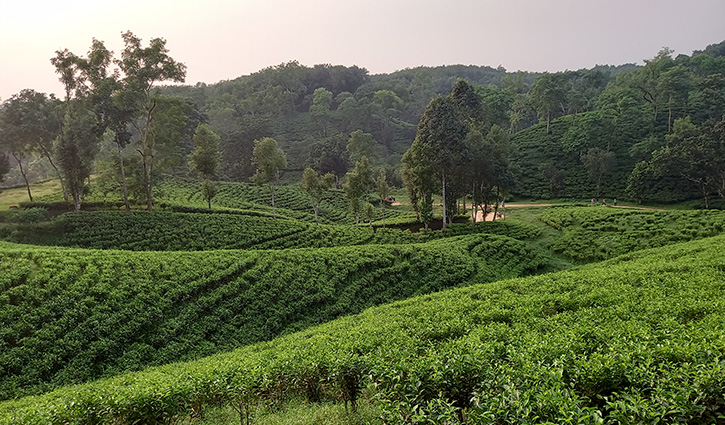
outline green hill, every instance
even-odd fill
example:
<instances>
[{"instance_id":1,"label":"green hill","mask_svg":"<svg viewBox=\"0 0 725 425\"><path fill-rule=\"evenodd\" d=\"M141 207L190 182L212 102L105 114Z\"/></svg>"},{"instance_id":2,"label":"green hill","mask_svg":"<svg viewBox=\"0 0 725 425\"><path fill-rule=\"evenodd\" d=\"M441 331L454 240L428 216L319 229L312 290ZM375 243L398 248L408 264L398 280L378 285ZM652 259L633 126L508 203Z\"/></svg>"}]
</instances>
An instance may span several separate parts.
<instances>
[{"instance_id":1,"label":"green hill","mask_svg":"<svg viewBox=\"0 0 725 425\"><path fill-rule=\"evenodd\" d=\"M541 221L563 232L560 236L550 247L551 250L578 261L600 261L638 250L720 235L725 227L725 212L712 210L680 211L662 211L591 207L559 207L547 209L541 216Z\"/></svg>"},{"instance_id":2,"label":"green hill","mask_svg":"<svg viewBox=\"0 0 725 425\"><path fill-rule=\"evenodd\" d=\"M148 366L195 358L265 340L381 304L476 281L488 281L534 273L545 264L542 257L522 242L507 237L481 234L417 244L267 251L139 252L44 248L1 243L0 248L0 368L0 398L6 399Z\"/></svg>"},{"instance_id":3,"label":"green hill","mask_svg":"<svg viewBox=\"0 0 725 425\"><path fill-rule=\"evenodd\" d=\"M402 244L423 242L449 236L484 233L504 235L519 239L533 238L537 236L538 229L521 222L512 221L484 222L474 227L469 224L457 224L445 233L435 231L416 233L396 228L372 228L368 226L320 225L293 220L251 215L230 211L226 213L200 213L95 211L63 214L50 221L42 221L38 223L0 223L0 237L12 242L42 245L54 245L79 248L116 249L139 251L188 251L230 249L272 249L329 247L374 244ZM22 211L14 221L30 217L30 213L40 213L40 219L44 216L42 209Z\"/></svg>"},{"instance_id":4,"label":"green hill","mask_svg":"<svg viewBox=\"0 0 725 425\"><path fill-rule=\"evenodd\" d=\"M476 423L721 423L725 414L725 364L725 308L723 294L725 236L629 254L609 261L559 273L503 281L441 292L378 307L291 335L189 363L177 363L0 404L2 423L167 423L219 405L238 408L241 412L260 403L278 404L298 396L310 401L331 400L355 404L363 390L381 410L381 422ZM21 258L31 252L14 249L7 254Z\"/></svg>"}]
</instances>

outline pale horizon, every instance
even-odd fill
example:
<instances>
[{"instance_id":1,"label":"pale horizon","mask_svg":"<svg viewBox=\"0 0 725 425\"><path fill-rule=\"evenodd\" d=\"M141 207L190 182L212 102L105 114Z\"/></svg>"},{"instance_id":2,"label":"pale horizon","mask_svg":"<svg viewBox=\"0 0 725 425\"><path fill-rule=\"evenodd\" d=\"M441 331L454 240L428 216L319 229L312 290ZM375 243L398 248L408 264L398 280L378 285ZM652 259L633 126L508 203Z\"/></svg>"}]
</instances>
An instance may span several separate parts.
<instances>
[{"instance_id":1,"label":"pale horizon","mask_svg":"<svg viewBox=\"0 0 725 425\"><path fill-rule=\"evenodd\" d=\"M84 56L94 38L101 40L118 55L122 47L121 33L130 30L146 43L153 37L165 38L172 58L188 65L186 84L212 84L250 74L265 68L296 60L303 65L327 64L364 67L372 74L388 73L407 68L461 64L505 68L509 71L552 72L590 68L599 65L641 64L665 46L685 55L725 40L725 27L721 22L725 12L723 0L695 0L686 4L672 0L616 0L596 3L585 0L554 0L546 2L534 0L493 1L455 0L444 3L427 0L405 0L353 2L329 0L309 0L305 2L286 0L251 1L211 0L202 4L163 0L129 0L121 4L101 1L71 0L63 3L45 0L29 0L0 6L0 99L4 100L26 88L57 95L63 91L50 61L56 50L66 49Z\"/></svg>"}]
</instances>

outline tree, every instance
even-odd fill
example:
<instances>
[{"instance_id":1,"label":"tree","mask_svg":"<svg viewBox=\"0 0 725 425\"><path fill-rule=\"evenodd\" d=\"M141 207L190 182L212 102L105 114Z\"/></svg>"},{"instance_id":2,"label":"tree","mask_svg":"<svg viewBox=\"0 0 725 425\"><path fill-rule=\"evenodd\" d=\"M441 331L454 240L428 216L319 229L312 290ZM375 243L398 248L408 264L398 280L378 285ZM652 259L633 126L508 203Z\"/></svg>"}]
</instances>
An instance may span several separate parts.
<instances>
[{"instance_id":1,"label":"tree","mask_svg":"<svg viewBox=\"0 0 725 425\"><path fill-rule=\"evenodd\" d=\"M219 148L220 137L215 133L211 129L207 124L199 124L196 129L193 139L195 148L189 155L189 165L190 169L197 172L204 180L202 190L205 200L207 200L209 209L211 209L211 199L217 194L216 185L211 181L217 177L221 158Z\"/></svg>"},{"instance_id":2,"label":"tree","mask_svg":"<svg viewBox=\"0 0 725 425\"><path fill-rule=\"evenodd\" d=\"M5 176L6 176L10 169L10 166L8 156L4 153L0 152L0 182L4 181ZM0 138L1 140L1 135Z\"/></svg>"},{"instance_id":3,"label":"tree","mask_svg":"<svg viewBox=\"0 0 725 425\"><path fill-rule=\"evenodd\" d=\"M59 161L60 167L65 177L67 186L72 198L74 208L76 212L80 211L86 192L85 181L91 176L93 160L98 150L99 137L96 116L84 108L78 100L71 102L68 106L63 125L63 130L54 147L55 155Z\"/></svg>"},{"instance_id":4,"label":"tree","mask_svg":"<svg viewBox=\"0 0 725 425\"><path fill-rule=\"evenodd\" d=\"M402 158L402 164L401 175L405 186L408 192L411 203L418 216L418 220L424 224L426 232L430 223L433 219L432 208L432 195L437 189L437 182L432 164L430 160L431 154L425 151L430 147L423 144L416 138L410 147L405 153Z\"/></svg>"},{"instance_id":5,"label":"tree","mask_svg":"<svg viewBox=\"0 0 725 425\"><path fill-rule=\"evenodd\" d=\"M560 73L551 74L545 73L536 80L529 92L529 96L535 106L541 120L542 117L546 122L547 128L547 134L550 134L550 128L551 120L556 117L557 111L562 109L566 99L565 76Z\"/></svg>"},{"instance_id":6,"label":"tree","mask_svg":"<svg viewBox=\"0 0 725 425\"><path fill-rule=\"evenodd\" d=\"M470 132L468 138L471 154L471 162L469 171L467 176L474 206L472 210L472 216L474 221L480 206L484 219L490 211L492 206L496 210L502 198L508 191L513 183L512 174L509 167L510 147L508 133L497 125L493 125L484 137L477 129Z\"/></svg>"},{"instance_id":7,"label":"tree","mask_svg":"<svg viewBox=\"0 0 725 425\"><path fill-rule=\"evenodd\" d=\"M65 185L60 171L53 160L53 142L60 132L61 122L62 117L58 116L60 110L57 100L52 96L48 97L43 93L39 93L27 88L14 95L4 103L0 115L0 124L3 128L2 136L7 150L14 158L18 164L21 174L25 181L29 197L32 202L32 197L27 172L27 168L23 166L23 160L35 154L44 156L59 175L64 195L66 195Z\"/></svg>"},{"instance_id":8,"label":"tree","mask_svg":"<svg viewBox=\"0 0 725 425\"><path fill-rule=\"evenodd\" d=\"M66 93L65 112L61 134L55 141L54 152L66 181L68 189L72 197L75 211L79 211L86 192L85 181L90 178L94 158L99 149L98 144L107 127L105 109L97 107L106 95L104 90L109 87L106 83L109 78L108 68L112 60L112 53L104 47L104 43L94 39L87 58L77 56L67 50L58 51L51 61L60 77L60 81L64 84Z\"/></svg>"},{"instance_id":9,"label":"tree","mask_svg":"<svg viewBox=\"0 0 725 425\"><path fill-rule=\"evenodd\" d=\"M364 206L367 202L368 194L374 183L372 174L367 157L363 156L356 164L354 169L346 174L346 180L343 186L346 196L350 204L352 210L356 218L356 225L359 225L360 219L360 215Z\"/></svg>"},{"instance_id":10,"label":"tree","mask_svg":"<svg viewBox=\"0 0 725 425\"><path fill-rule=\"evenodd\" d=\"M469 127L461 120L455 104L450 98L437 97L430 102L418 126L417 139L427 148L422 151L429 155L428 160L441 182L443 209L443 229L446 229L447 215L447 205L446 188L449 183L447 179L454 171L455 167L461 167L467 159L465 139Z\"/></svg>"},{"instance_id":11,"label":"tree","mask_svg":"<svg viewBox=\"0 0 725 425\"><path fill-rule=\"evenodd\" d=\"M148 47L142 47L140 39L129 31L122 35L125 45L121 55L121 59L115 61L125 76L122 81L128 105L132 108L134 118L131 122L137 133L137 150L142 158L147 207L148 212L153 209L153 179L155 152L153 129L155 120L157 116L157 107L160 97L153 95L154 85L164 81L184 82L187 67L170 57L166 45L166 40L159 38L151 39Z\"/></svg>"},{"instance_id":12,"label":"tree","mask_svg":"<svg viewBox=\"0 0 725 425\"><path fill-rule=\"evenodd\" d=\"M654 175L652 168L649 162L645 161L640 161L635 166L628 179L628 184L626 190L627 194L639 204L641 204L646 198L649 193Z\"/></svg>"},{"instance_id":13,"label":"tree","mask_svg":"<svg viewBox=\"0 0 725 425\"><path fill-rule=\"evenodd\" d=\"M310 107L310 112L312 117L319 132L320 136L324 137L327 136L327 132L330 116L330 111L333 95L330 91L323 87L320 87L314 90L312 103Z\"/></svg>"},{"instance_id":14,"label":"tree","mask_svg":"<svg viewBox=\"0 0 725 425\"><path fill-rule=\"evenodd\" d=\"M252 179L259 185L267 184L271 194L271 199L273 211L273 217L276 218L275 199L274 201L275 187L279 182L280 170L286 167L287 163L284 151L278 147L276 140L266 137L259 140L254 140L253 161L257 168L256 172Z\"/></svg>"},{"instance_id":15,"label":"tree","mask_svg":"<svg viewBox=\"0 0 725 425\"><path fill-rule=\"evenodd\" d=\"M383 224L383 229L385 226L385 207L387 199L389 195L389 186L387 182L386 173L384 169L380 169L378 177L375 183L375 190L377 195L379 199L382 216Z\"/></svg>"},{"instance_id":16,"label":"tree","mask_svg":"<svg viewBox=\"0 0 725 425\"><path fill-rule=\"evenodd\" d=\"M589 148L587 152L580 155L580 160L586 167L590 180L595 184L597 196L601 196L602 192L602 182L603 176L611 169L616 155L613 152L594 147L593 148Z\"/></svg>"},{"instance_id":17,"label":"tree","mask_svg":"<svg viewBox=\"0 0 725 425\"><path fill-rule=\"evenodd\" d=\"M364 156L371 160L374 156L374 152L377 144L371 133L365 133L361 130L356 130L350 134L350 137L347 143L347 151L349 154L350 161L355 162L359 161Z\"/></svg>"},{"instance_id":18,"label":"tree","mask_svg":"<svg viewBox=\"0 0 725 425\"><path fill-rule=\"evenodd\" d=\"M198 125L194 134L193 140L195 148L189 155L189 165L191 170L195 171L205 179L212 179L217 177L221 158L219 149L220 137L206 124L203 123Z\"/></svg>"},{"instance_id":19,"label":"tree","mask_svg":"<svg viewBox=\"0 0 725 425\"><path fill-rule=\"evenodd\" d=\"M336 186L340 188L340 180L348 170L348 153L346 148L347 138L342 132L331 136L313 143L309 150L309 156L305 164L322 174L332 173L334 177Z\"/></svg>"},{"instance_id":20,"label":"tree","mask_svg":"<svg viewBox=\"0 0 725 425\"><path fill-rule=\"evenodd\" d=\"M329 190L334 182L335 177L333 174L329 173L321 177L316 171L309 167L306 167L301 178L300 187L308 194L311 200L315 218L315 222L319 224L318 218L320 205L325 193Z\"/></svg>"}]
</instances>

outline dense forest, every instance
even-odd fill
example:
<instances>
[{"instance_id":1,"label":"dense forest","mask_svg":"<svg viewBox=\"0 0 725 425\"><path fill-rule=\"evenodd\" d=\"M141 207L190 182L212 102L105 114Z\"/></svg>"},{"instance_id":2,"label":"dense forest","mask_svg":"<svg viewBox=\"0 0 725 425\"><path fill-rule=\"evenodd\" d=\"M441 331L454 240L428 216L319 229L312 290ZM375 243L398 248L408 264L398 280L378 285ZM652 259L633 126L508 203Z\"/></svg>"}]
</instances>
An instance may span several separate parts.
<instances>
[{"instance_id":1,"label":"dense forest","mask_svg":"<svg viewBox=\"0 0 725 425\"><path fill-rule=\"evenodd\" d=\"M168 85L185 79L185 66L171 58L163 39L151 39L147 48L130 32L123 35L126 47L117 58L95 39L86 58L61 50L51 60L66 89L64 100L28 89L3 102L0 117L0 175L8 185L26 185L32 202L29 181L60 177L65 197L79 209L88 192L153 206L153 187L163 173L205 179L210 206L215 189L211 181L254 181L261 183L297 182L306 166L322 175L329 172L338 188L364 155L372 172L384 169L386 183L402 188L406 175L404 155L420 138L427 108L440 99L476 103L454 113L464 121L457 159L446 166L469 165L474 173L494 173L499 181L477 182L471 175L450 176L449 197L477 197L476 190L497 192L482 208L510 195L532 198L569 198L616 197L644 202L673 202L701 198L707 208L711 199L725 194L722 138L725 126L725 41L684 56L665 48L639 66L632 64L550 73L508 72L502 68L460 65L406 69L389 74L370 75L365 68L327 65L304 66L294 61L270 67L253 74L214 84ZM272 139L285 159L273 173L259 181L260 163L254 158L255 140ZM210 141L212 163L206 172L191 161L201 123ZM467 100L450 98L461 81L468 85L459 96L474 96ZM441 192L440 181L435 181L428 192ZM413 198L425 194L415 187L409 187ZM407 181L411 178L410 152ZM373 192L373 181L365 192Z\"/></svg>"}]
</instances>

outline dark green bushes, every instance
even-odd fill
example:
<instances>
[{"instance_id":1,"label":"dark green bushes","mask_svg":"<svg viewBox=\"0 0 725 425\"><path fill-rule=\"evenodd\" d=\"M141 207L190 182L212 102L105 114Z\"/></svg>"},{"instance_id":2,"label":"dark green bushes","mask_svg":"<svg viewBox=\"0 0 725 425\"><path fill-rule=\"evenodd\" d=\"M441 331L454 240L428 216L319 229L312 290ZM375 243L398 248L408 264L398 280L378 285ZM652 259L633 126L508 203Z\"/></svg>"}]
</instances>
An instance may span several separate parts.
<instances>
[{"instance_id":1,"label":"dark green bushes","mask_svg":"<svg viewBox=\"0 0 725 425\"><path fill-rule=\"evenodd\" d=\"M685 211L651 211L597 207L559 207L547 209L540 218L550 226L563 231L562 236L552 244L551 249L579 261L599 261L634 251L718 235L722 233L725 226L725 212L709 210Z\"/></svg>"},{"instance_id":2,"label":"dark green bushes","mask_svg":"<svg viewBox=\"0 0 725 425\"><path fill-rule=\"evenodd\" d=\"M170 423L212 405L232 405L244 413L245 407L263 403L278 405L293 397L353 403L364 387L381 410L385 423L453 423L486 424L517 423L679 423L702 424L721 423L725 414L725 302L721 292L725 289L724 236L627 255L604 263L553 274L473 286L420 297L372 309L304 331L189 363L177 363L74 387L64 387L49 394L0 403L0 422L18 424L83 423Z\"/></svg>"},{"instance_id":3,"label":"dark green bushes","mask_svg":"<svg viewBox=\"0 0 725 425\"><path fill-rule=\"evenodd\" d=\"M121 212L100 211L96 212L70 213L59 216L50 223L14 227L3 234L0 227L0 237L13 242L97 249L118 249L138 251L189 251L227 249L272 249L326 247L372 244L417 243L449 236L485 233L504 235L519 239L528 239L536 237L538 233L534 227L514 221L502 221L481 223L474 227L469 224L457 224L451 227L445 235L440 231L433 231L426 234L394 229L370 228L366 226L318 225L298 221L228 212L224 213Z\"/></svg>"},{"instance_id":4,"label":"dark green bushes","mask_svg":"<svg viewBox=\"0 0 725 425\"><path fill-rule=\"evenodd\" d=\"M7 244L0 246L0 371L0 398L4 399L154 365L197 358L296 331L377 305L476 281L487 281L533 273L542 265L542 259L522 242L501 236L476 235L418 244L268 251L228 251L169 253L78 250L55 248L24 248Z\"/></svg>"}]
</instances>

